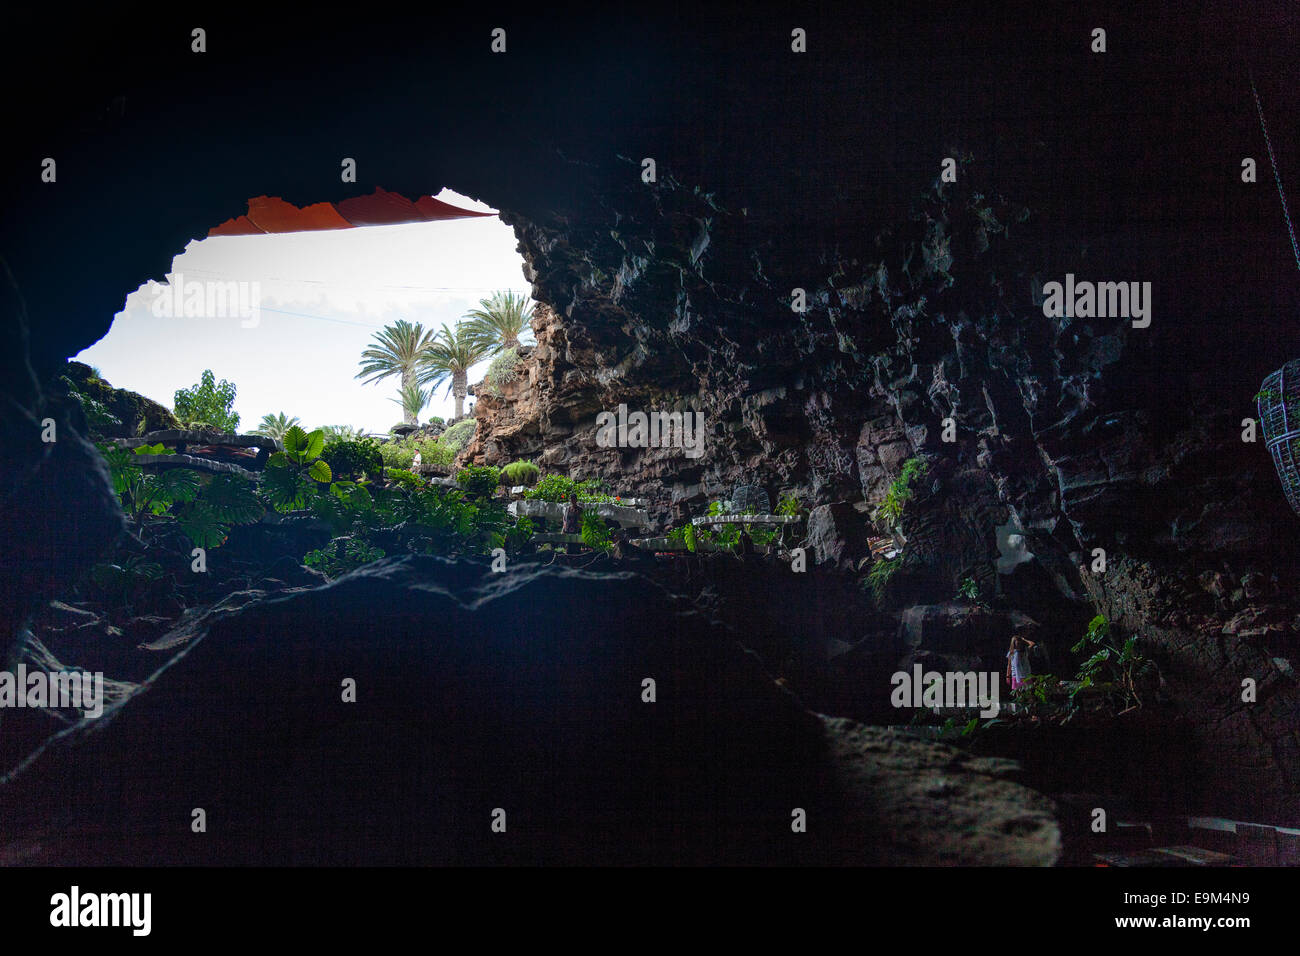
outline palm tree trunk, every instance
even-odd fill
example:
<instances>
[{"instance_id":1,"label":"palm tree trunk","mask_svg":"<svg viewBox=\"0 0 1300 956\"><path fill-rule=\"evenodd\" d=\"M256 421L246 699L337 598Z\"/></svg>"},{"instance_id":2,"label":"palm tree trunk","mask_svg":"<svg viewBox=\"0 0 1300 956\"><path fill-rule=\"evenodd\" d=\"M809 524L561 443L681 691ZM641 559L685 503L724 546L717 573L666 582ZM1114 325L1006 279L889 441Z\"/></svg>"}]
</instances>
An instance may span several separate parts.
<instances>
[{"instance_id":1,"label":"palm tree trunk","mask_svg":"<svg viewBox=\"0 0 1300 956\"><path fill-rule=\"evenodd\" d=\"M517 336L510 336L504 339L503 344L503 350L510 349L518 350L520 343Z\"/></svg>"},{"instance_id":2,"label":"palm tree trunk","mask_svg":"<svg viewBox=\"0 0 1300 956\"><path fill-rule=\"evenodd\" d=\"M464 403L468 389L468 370L457 370L453 376L453 393L455 404L455 418L460 419L464 413Z\"/></svg>"},{"instance_id":3,"label":"palm tree trunk","mask_svg":"<svg viewBox=\"0 0 1300 956\"><path fill-rule=\"evenodd\" d=\"M402 369L401 376L402 388L407 389L415 384L416 373L414 367L407 366ZM405 424L414 425L419 423L415 413L403 405L403 420Z\"/></svg>"}]
</instances>

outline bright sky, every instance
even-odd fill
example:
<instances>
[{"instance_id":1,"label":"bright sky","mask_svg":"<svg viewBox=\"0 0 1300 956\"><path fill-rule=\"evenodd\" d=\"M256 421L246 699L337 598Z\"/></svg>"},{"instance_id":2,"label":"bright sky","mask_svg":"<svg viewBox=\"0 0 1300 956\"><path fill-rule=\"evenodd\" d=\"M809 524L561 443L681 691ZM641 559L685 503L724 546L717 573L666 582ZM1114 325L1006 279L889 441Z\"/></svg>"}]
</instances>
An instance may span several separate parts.
<instances>
[{"instance_id":1,"label":"bright sky","mask_svg":"<svg viewBox=\"0 0 1300 956\"><path fill-rule=\"evenodd\" d=\"M197 384L205 368L236 385L241 433L256 428L264 414L281 412L301 418L305 426L352 425L365 431L383 432L402 419L395 376L367 386L356 378L360 356L375 331L402 318L436 329L455 322L494 291L510 289L531 297L512 229L495 217L276 235L209 238L192 242L173 262L171 277L155 277L160 284L180 273L184 282L235 281L259 284L260 310L256 325L236 314L221 318L157 317L148 283L129 296L107 335L75 358L98 369L114 387L130 389L172 408L175 390ZM419 418L453 416L454 404L444 386ZM484 210L491 208L445 189L436 197L461 208ZM485 362L471 371L471 384L483 378Z\"/></svg>"}]
</instances>

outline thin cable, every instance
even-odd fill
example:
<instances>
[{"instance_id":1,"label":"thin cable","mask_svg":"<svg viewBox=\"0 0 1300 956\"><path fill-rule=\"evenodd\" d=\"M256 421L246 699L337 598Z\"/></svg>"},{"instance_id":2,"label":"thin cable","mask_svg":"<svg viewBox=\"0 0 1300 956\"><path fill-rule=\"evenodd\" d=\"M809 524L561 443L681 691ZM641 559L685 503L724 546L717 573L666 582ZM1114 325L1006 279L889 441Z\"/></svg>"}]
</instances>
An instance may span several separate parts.
<instances>
[{"instance_id":1,"label":"thin cable","mask_svg":"<svg viewBox=\"0 0 1300 956\"><path fill-rule=\"evenodd\" d=\"M1294 227L1289 211L1273 148L1266 124L1261 102L1256 87L1252 70L1249 75L1251 88L1266 144L1268 154L1275 179L1293 252L1298 269L1300 269L1300 244L1298 244Z\"/></svg>"}]
</instances>

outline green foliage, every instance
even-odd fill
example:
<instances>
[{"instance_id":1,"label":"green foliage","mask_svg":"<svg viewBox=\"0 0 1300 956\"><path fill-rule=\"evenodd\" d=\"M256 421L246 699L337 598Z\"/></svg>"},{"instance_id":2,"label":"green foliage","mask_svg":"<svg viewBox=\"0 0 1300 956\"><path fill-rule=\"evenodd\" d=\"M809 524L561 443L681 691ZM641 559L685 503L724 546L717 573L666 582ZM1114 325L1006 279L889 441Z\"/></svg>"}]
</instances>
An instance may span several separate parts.
<instances>
[{"instance_id":1,"label":"green foliage","mask_svg":"<svg viewBox=\"0 0 1300 956\"><path fill-rule=\"evenodd\" d=\"M168 449L161 442L153 445L143 445L137 446L134 450L134 454L139 455L170 455L175 453Z\"/></svg>"},{"instance_id":2,"label":"green foliage","mask_svg":"<svg viewBox=\"0 0 1300 956\"><path fill-rule=\"evenodd\" d=\"M1080 683L1071 695L1071 699L1082 690L1101 687L1113 688L1126 710L1142 706L1139 687L1143 680L1154 672L1154 664L1138 651L1137 637L1130 637L1118 646L1113 637L1111 625L1104 615L1097 615L1091 620L1083 637L1071 649L1072 653L1081 654L1092 648L1093 653L1080 664L1076 680Z\"/></svg>"},{"instance_id":3,"label":"green foliage","mask_svg":"<svg viewBox=\"0 0 1300 956\"><path fill-rule=\"evenodd\" d=\"M802 504L798 496L791 494L781 496L776 509L775 514L785 516L797 516L802 511Z\"/></svg>"},{"instance_id":4,"label":"green foliage","mask_svg":"<svg viewBox=\"0 0 1300 956\"><path fill-rule=\"evenodd\" d=\"M914 495L913 482L923 477L928 472L928 463L922 458L912 458L905 462L898 477L891 483L885 497L877 507L873 515L873 520L885 530L892 532L898 530L905 505Z\"/></svg>"},{"instance_id":5,"label":"green foliage","mask_svg":"<svg viewBox=\"0 0 1300 956\"><path fill-rule=\"evenodd\" d=\"M418 422L419 415L433 398L433 389L421 389L418 384L413 382L399 386L398 397L390 400L398 404L402 408L405 421L413 424Z\"/></svg>"},{"instance_id":6,"label":"green foliage","mask_svg":"<svg viewBox=\"0 0 1300 956\"><path fill-rule=\"evenodd\" d=\"M380 444L377 439L363 438L338 438L327 440L320 456L326 463L335 477L349 478L364 477L378 477L382 474L385 463L380 450Z\"/></svg>"},{"instance_id":7,"label":"green foliage","mask_svg":"<svg viewBox=\"0 0 1300 956\"><path fill-rule=\"evenodd\" d=\"M956 597L974 602L978 602L980 598L980 589L978 584L973 577L968 576L963 579L957 590Z\"/></svg>"},{"instance_id":8,"label":"green foliage","mask_svg":"<svg viewBox=\"0 0 1300 956\"><path fill-rule=\"evenodd\" d=\"M180 527L197 547L214 548L224 542L231 525L252 523L260 518L264 510L250 483L239 475L219 474L204 482L203 475L188 469L172 469L156 474L146 474L130 452L110 446L101 446L115 490L119 494L124 511L138 524L145 514L161 515L169 511L175 516ZM136 454L159 454L158 446L142 446L136 449Z\"/></svg>"},{"instance_id":9,"label":"green foliage","mask_svg":"<svg viewBox=\"0 0 1300 956\"><path fill-rule=\"evenodd\" d=\"M321 572L332 579L385 557L385 551L368 545L365 541L352 537L340 537L332 540L326 547L308 552L303 559L303 564Z\"/></svg>"},{"instance_id":10,"label":"green foliage","mask_svg":"<svg viewBox=\"0 0 1300 956\"><path fill-rule=\"evenodd\" d=\"M474 435L477 425L477 420L471 417L459 421L446 430L439 438L442 443L452 449L454 453L458 453L468 446Z\"/></svg>"},{"instance_id":11,"label":"green foliage","mask_svg":"<svg viewBox=\"0 0 1300 956\"><path fill-rule=\"evenodd\" d=\"M540 479L534 487L525 492L525 499L564 503L568 501L571 493L577 493L580 503L610 502L612 498L603 491L604 485L601 479L595 478L578 481L563 475L546 475Z\"/></svg>"},{"instance_id":12,"label":"green foliage","mask_svg":"<svg viewBox=\"0 0 1300 956\"><path fill-rule=\"evenodd\" d=\"M326 437L327 443L336 440L346 440L353 441L366 437L362 431L354 426L346 425L331 425L327 426L321 426L321 430Z\"/></svg>"},{"instance_id":13,"label":"green foliage","mask_svg":"<svg viewBox=\"0 0 1300 956\"><path fill-rule=\"evenodd\" d=\"M130 605L148 586L162 577L163 569L159 564L145 560L142 555L134 555L121 564L107 563L95 564L90 571L90 580L115 606Z\"/></svg>"},{"instance_id":14,"label":"green foliage","mask_svg":"<svg viewBox=\"0 0 1300 956\"><path fill-rule=\"evenodd\" d=\"M361 371L354 377L365 380L363 384L372 384L394 375L400 376L404 385L413 382L421 363L426 359L435 334L430 330L425 330L421 323L412 323L405 320L400 320L373 335L371 346L362 351Z\"/></svg>"},{"instance_id":15,"label":"green foliage","mask_svg":"<svg viewBox=\"0 0 1300 956\"><path fill-rule=\"evenodd\" d=\"M866 577L866 581L871 590L877 605L883 602L887 585L890 580L902 565L902 557L897 557L890 559L879 559L871 567Z\"/></svg>"},{"instance_id":16,"label":"green foliage","mask_svg":"<svg viewBox=\"0 0 1300 956\"><path fill-rule=\"evenodd\" d=\"M497 291L491 298L480 300L480 308L469 311L460 325L464 335L489 354L517 348L520 343L520 336L525 334L532 316L532 308L526 296L509 291Z\"/></svg>"},{"instance_id":17,"label":"green foliage","mask_svg":"<svg viewBox=\"0 0 1300 956\"><path fill-rule=\"evenodd\" d=\"M236 387L224 379L216 384L212 370L203 370L200 383L191 388L177 390L174 395L174 410L177 418L185 422L198 421L209 423L226 433L236 433L239 425L240 416L232 411L236 395Z\"/></svg>"},{"instance_id":18,"label":"green foliage","mask_svg":"<svg viewBox=\"0 0 1300 956\"><path fill-rule=\"evenodd\" d=\"M380 444L378 450L385 466L389 473L394 469L400 469L409 470L413 463L415 449L411 441L391 441Z\"/></svg>"},{"instance_id":19,"label":"green foliage","mask_svg":"<svg viewBox=\"0 0 1300 956\"><path fill-rule=\"evenodd\" d=\"M501 473L500 469L492 466L467 466L459 471L456 477L457 483L471 496L483 497L490 496L498 486Z\"/></svg>"},{"instance_id":20,"label":"green foliage","mask_svg":"<svg viewBox=\"0 0 1300 956\"><path fill-rule=\"evenodd\" d=\"M513 462L501 468L501 484L508 486L532 485L540 475L540 470L538 466L531 462L521 460Z\"/></svg>"},{"instance_id":21,"label":"green foliage","mask_svg":"<svg viewBox=\"0 0 1300 956\"><path fill-rule=\"evenodd\" d=\"M261 477L261 490L277 510L286 511L305 507L310 496L316 490L313 483L329 483L332 479L332 472L328 464L320 458L326 442L320 429L307 434L300 426L292 426L282 439L284 451L271 454Z\"/></svg>"},{"instance_id":22,"label":"green foliage","mask_svg":"<svg viewBox=\"0 0 1300 956\"><path fill-rule=\"evenodd\" d=\"M610 532L605 520L593 511L583 511L580 533L583 544L595 550L607 553L613 548Z\"/></svg>"},{"instance_id":23,"label":"green foliage","mask_svg":"<svg viewBox=\"0 0 1300 956\"><path fill-rule=\"evenodd\" d=\"M83 393L74 380L68 376L61 376L60 380L65 384L71 397L75 399L81 407L86 419L88 428L91 436L104 435L122 426L121 420L109 410L107 406L93 396Z\"/></svg>"},{"instance_id":24,"label":"green foliage","mask_svg":"<svg viewBox=\"0 0 1300 956\"><path fill-rule=\"evenodd\" d=\"M197 472L187 469L172 469L156 474L145 474L142 470L134 475L121 499L124 511L138 524L145 514L161 515L167 512L174 504L192 501L197 496L200 485L200 478Z\"/></svg>"},{"instance_id":25,"label":"green foliage","mask_svg":"<svg viewBox=\"0 0 1300 956\"><path fill-rule=\"evenodd\" d=\"M276 414L268 414L264 415L259 426L250 433L282 441L284 435L291 427L302 424L297 416L290 418L282 412Z\"/></svg>"},{"instance_id":26,"label":"green foliage","mask_svg":"<svg viewBox=\"0 0 1300 956\"><path fill-rule=\"evenodd\" d=\"M210 479L196 498L185 507L177 509L178 524L197 547L214 548L224 543L232 525L251 524L260 519L264 512L264 507L257 497L251 482L241 476L232 474L218 474Z\"/></svg>"},{"instance_id":27,"label":"green foliage","mask_svg":"<svg viewBox=\"0 0 1300 956\"><path fill-rule=\"evenodd\" d=\"M409 469L413 466L415 453L420 452L423 465L437 465L449 469L454 462L456 451L438 439L414 439L408 438L381 443L377 449L385 466L389 468Z\"/></svg>"},{"instance_id":28,"label":"green foliage","mask_svg":"<svg viewBox=\"0 0 1300 956\"><path fill-rule=\"evenodd\" d=\"M504 385L514 382L518 377L518 366L520 359L517 351L513 348L508 348L499 353L490 364L485 379L489 391L495 395L500 395Z\"/></svg>"}]
</instances>

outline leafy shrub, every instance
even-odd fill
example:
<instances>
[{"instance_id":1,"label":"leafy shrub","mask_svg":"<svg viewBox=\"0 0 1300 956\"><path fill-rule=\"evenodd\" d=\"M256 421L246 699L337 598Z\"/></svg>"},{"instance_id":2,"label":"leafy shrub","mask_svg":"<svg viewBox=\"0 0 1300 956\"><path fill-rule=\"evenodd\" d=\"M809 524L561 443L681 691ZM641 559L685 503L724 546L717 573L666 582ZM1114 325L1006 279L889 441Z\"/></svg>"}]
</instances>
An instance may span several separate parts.
<instances>
[{"instance_id":1,"label":"leafy shrub","mask_svg":"<svg viewBox=\"0 0 1300 956\"><path fill-rule=\"evenodd\" d=\"M874 599L878 605L883 602L888 582L899 569L902 563L902 557L896 557L891 559L882 559L875 562L871 567L865 579L872 592Z\"/></svg>"},{"instance_id":2,"label":"leafy shrub","mask_svg":"<svg viewBox=\"0 0 1300 956\"><path fill-rule=\"evenodd\" d=\"M385 462L381 455L379 442L375 439L363 438L340 438L327 441L321 454L321 459L327 463L333 475L340 477L376 477L381 474Z\"/></svg>"},{"instance_id":3,"label":"leafy shrub","mask_svg":"<svg viewBox=\"0 0 1300 956\"><path fill-rule=\"evenodd\" d=\"M415 453L420 453L422 465L436 465L445 468L450 468L454 462L456 451L440 439L415 439L408 438L381 443L378 447L378 452L387 468L409 469L413 467Z\"/></svg>"},{"instance_id":4,"label":"leafy shrub","mask_svg":"<svg viewBox=\"0 0 1300 956\"><path fill-rule=\"evenodd\" d=\"M1086 688L1105 683L1113 686L1128 709L1142 706L1139 687L1143 679L1154 672L1155 666L1137 650L1137 637L1130 637L1118 648L1112 639L1110 623L1104 615L1097 615L1091 620L1083 638L1070 649L1074 653L1083 653L1089 648L1097 648L1080 666L1077 677L1079 685L1071 696Z\"/></svg>"},{"instance_id":5,"label":"leafy shrub","mask_svg":"<svg viewBox=\"0 0 1300 956\"><path fill-rule=\"evenodd\" d=\"M212 477L193 501L177 510L178 525L197 547L214 548L225 542L232 525L250 524L260 519L264 512L263 504L258 500L251 481L241 476L232 474L219 474Z\"/></svg>"},{"instance_id":6,"label":"leafy shrub","mask_svg":"<svg viewBox=\"0 0 1300 956\"><path fill-rule=\"evenodd\" d=\"M905 462L898 477L891 484L885 497L877 507L873 515L873 520L884 529L892 532L898 529L905 505L915 495L911 484L925 475L928 470L928 463L922 458L912 458Z\"/></svg>"},{"instance_id":7,"label":"leafy shrub","mask_svg":"<svg viewBox=\"0 0 1300 956\"><path fill-rule=\"evenodd\" d=\"M379 445L378 450L384 464L389 471L396 469L408 469L412 466L415 452L413 443L406 441L388 441Z\"/></svg>"},{"instance_id":8,"label":"leafy shrub","mask_svg":"<svg viewBox=\"0 0 1300 956\"><path fill-rule=\"evenodd\" d=\"M517 350L510 348L502 351L491 362L486 376L487 390L495 395L500 395L503 385L516 381L519 376L518 365L520 360Z\"/></svg>"},{"instance_id":9,"label":"leafy shrub","mask_svg":"<svg viewBox=\"0 0 1300 956\"><path fill-rule=\"evenodd\" d=\"M501 473L499 468L491 466L466 466L456 476L456 481L469 495L481 497L490 496L495 490L498 485Z\"/></svg>"},{"instance_id":10,"label":"leafy shrub","mask_svg":"<svg viewBox=\"0 0 1300 956\"><path fill-rule=\"evenodd\" d=\"M82 392L73 379L67 376L61 376L60 379L66 386L70 395L79 403L85 416L90 436L100 436L119 428L122 424L121 420L115 415L99 400ZM91 381L97 381L96 377Z\"/></svg>"},{"instance_id":11,"label":"leafy shrub","mask_svg":"<svg viewBox=\"0 0 1300 956\"><path fill-rule=\"evenodd\" d=\"M458 453L468 446L474 435L477 425L477 420L471 417L463 419L450 427L440 437L440 441Z\"/></svg>"},{"instance_id":12,"label":"leafy shrub","mask_svg":"<svg viewBox=\"0 0 1300 956\"><path fill-rule=\"evenodd\" d=\"M520 460L512 462L501 469L501 484L509 486L531 485L537 480L540 474L540 468L534 463Z\"/></svg>"},{"instance_id":13,"label":"leafy shrub","mask_svg":"<svg viewBox=\"0 0 1300 956\"><path fill-rule=\"evenodd\" d=\"M124 511L138 523L145 513L160 515L170 511L174 513L181 529L198 547L215 548L225 541L231 525L252 523L260 518L264 510L247 478L231 474L218 474L205 481L197 472L187 469L173 469L157 474L146 474L141 466L134 463L135 455L170 454L162 445L137 447L134 454L111 446L101 447L116 491L120 496Z\"/></svg>"},{"instance_id":14,"label":"leafy shrub","mask_svg":"<svg viewBox=\"0 0 1300 956\"><path fill-rule=\"evenodd\" d=\"M421 454L422 464L440 466L448 469L453 465L457 450L439 439L421 439L414 442L415 449Z\"/></svg>"},{"instance_id":15,"label":"leafy shrub","mask_svg":"<svg viewBox=\"0 0 1300 956\"><path fill-rule=\"evenodd\" d=\"M975 602L979 601L980 597L980 589L978 583L970 576L964 578L958 587L955 597Z\"/></svg>"},{"instance_id":16,"label":"leafy shrub","mask_svg":"<svg viewBox=\"0 0 1300 956\"><path fill-rule=\"evenodd\" d=\"M583 544L595 550L607 553L611 550L613 546L610 532L605 520L593 511L583 511L580 533Z\"/></svg>"},{"instance_id":17,"label":"leafy shrub","mask_svg":"<svg viewBox=\"0 0 1300 956\"><path fill-rule=\"evenodd\" d=\"M589 479L578 481L563 475L546 475L539 480L535 486L525 493L526 499L563 503L568 501L571 493L577 493L580 502L609 502L611 497L603 492L603 482L599 479Z\"/></svg>"},{"instance_id":18,"label":"leafy shrub","mask_svg":"<svg viewBox=\"0 0 1300 956\"><path fill-rule=\"evenodd\" d=\"M322 426L320 430L324 433L328 443L337 440L356 440L365 437L361 431L353 426L347 425L332 425L330 426Z\"/></svg>"},{"instance_id":19,"label":"leafy shrub","mask_svg":"<svg viewBox=\"0 0 1300 956\"><path fill-rule=\"evenodd\" d=\"M327 483L332 480L332 472L328 464L319 458L326 442L320 429L307 434L300 426L293 426L285 434L282 440L284 451L270 455L261 478L261 489L277 510L286 511L305 507L309 497L315 490L312 482Z\"/></svg>"},{"instance_id":20,"label":"leafy shrub","mask_svg":"<svg viewBox=\"0 0 1300 956\"><path fill-rule=\"evenodd\" d=\"M212 370L208 369L202 373L201 381L190 389L179 389L174 394L174 408L176 417L183 421L208 423L226 433L236 433L241 417L232 410L236 395L236 387L224 379L216 384Z\"/></svg>"},{"instance_id":21,"label":"leafy shrub","mask_svg":"<svg viewBox=\"0 0 1300 956\"><path fill-rule=\"evenodd\" d=\"M370 546L363 540L353 537L342 537L334 539L323 548L308 552L303 559L303 564L325 574L332 579L383 558L386 554L383 550Z\"/></svg>"},{"instance_id":22,"label":"leafy shrub","mask_svg":"<svg viewBox=\"0 0 1300 956\"><path fill-rule=\"evenodd\" d=\"M784 495L780 498L775 512L777 515L790 516L797 516L803 508L800 499L794 494L788 495Z\"/></svg>"}]
</instances>

